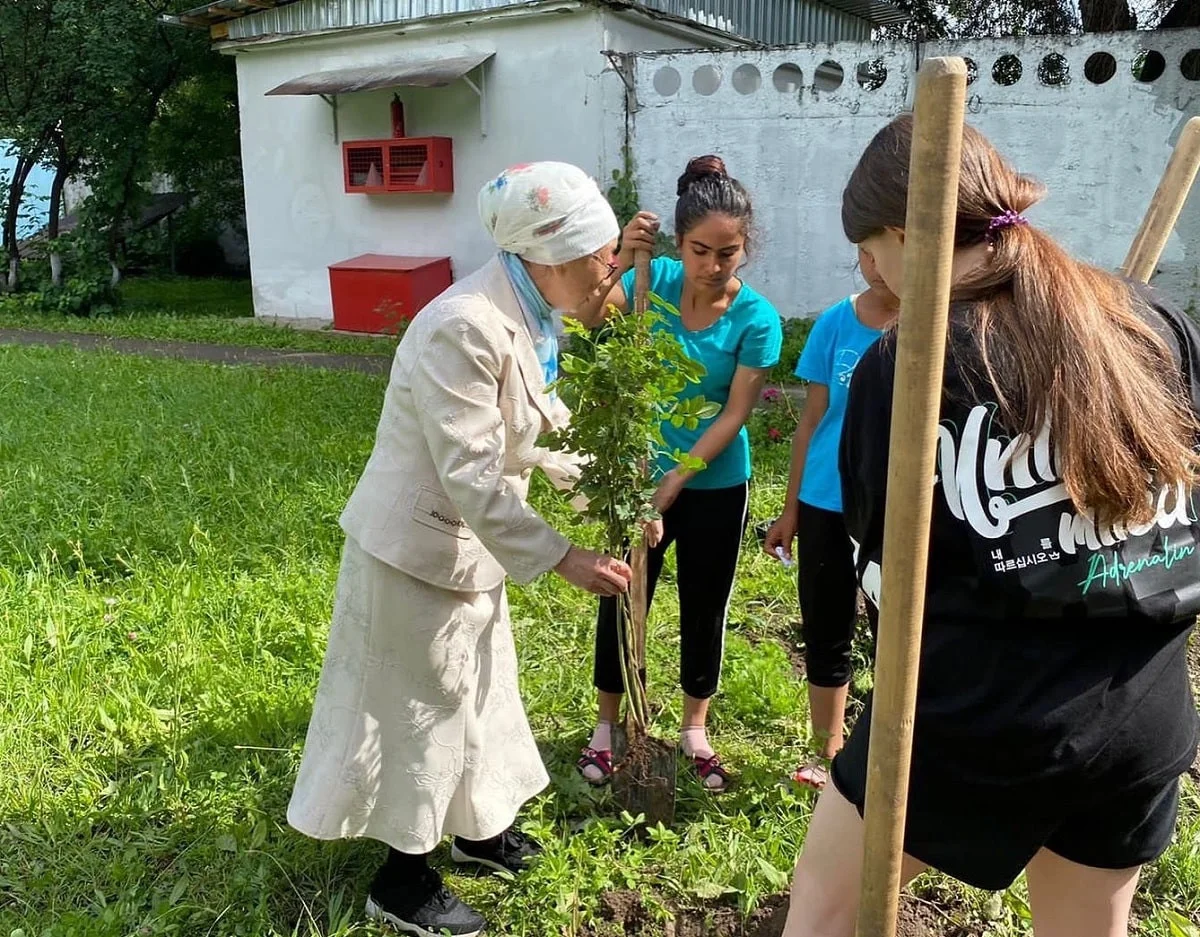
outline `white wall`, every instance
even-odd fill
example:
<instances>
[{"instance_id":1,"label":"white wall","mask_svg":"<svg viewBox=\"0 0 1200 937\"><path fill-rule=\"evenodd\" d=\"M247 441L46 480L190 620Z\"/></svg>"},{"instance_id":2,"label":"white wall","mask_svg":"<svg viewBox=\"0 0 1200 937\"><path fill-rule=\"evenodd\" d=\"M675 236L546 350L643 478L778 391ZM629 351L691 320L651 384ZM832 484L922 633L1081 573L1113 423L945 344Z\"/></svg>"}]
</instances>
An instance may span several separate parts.
<instances>
[{"instance_id":1,"label":"white wall","mask_svg":"<svg viewBox=\"0 0 1200 937\"><path fill-rule=\"evenodd\" d=\"M451 257L456 278L472 272L493 251L476 214L476 195L480 187L506 165L549 158L574 163L604 179L618 163L624 123L623 97L607 86L621 84L601 52L610 40L621 46L631 39L627 25L603 12L518 17L453 26L402 37L392 32L267 45L237 52L248 228L256 315L330 318L331 313L327 265L367 252ZM408 134L450 136L454 142L454 195L361 195L344 193L340 144L334 141L330 107L317 97L264 97L265 92L288 79L312 72L461 50L464 46L497 53L486 67L488 137L481 136L479 99L463 82L441 89L402 89ZM390 92L368 92L339 97L339 140L390 137ZM677 45L680 40L657 34L657 46Z\"/></svg>"},{"instance_id":2,"label":"white wall","mask_svg":"<svg viewBox=\"0 0 1200 937\"><path fill-rule=\"evenodd\" d=\"M675 180L689 156L716 151L752 192L758 217L758 243L746 276L788 315L812 315L862 285L854 272L854 252L843 236L840 221L840 193L864 146L880 127L911 104L916 62L912 44L841 43L832 45L754 52L698 52L637 57L633 142L640 189L647 207L669 217L673 209ZM1029 214L1080 256L1110 269L1121 264L1183 123L1200 110L1200 82L1188 81L1179 70L1184 53L1200 46L1200 31L1185 30L1154 34L1138 33L1059 39L972 41L924 47L925 55L954 54L974 58L982 74L969 88L969 120L991 137L1018 168L1044 179L1050 196ZM1164 256L1156 283L1184 304L1194 299L1200 265L1200 199L1197 195L1186 208ZM1158 50L1166 59L1165 73L1154 83L1140 84L1131 75L1131 64L1142 47ZM1054 88L1038 82L1038 64L1050 53L1060 53L1068 60L1071 82ZM1108 52L1119 62L1116 76L1101 86L1084 78L1084 63L1093 52ZM867 91L854 80L858 62L882 57L890 74L881 89ZM992 64L1002 54L1014 54L1023 61L1023 77L1007 88L992 81ZM845 81L837 91L813 90L815 68L827 58L844 66ZM771 80L776 68L787 63L801 67L804 87L799 93L779 93ZM753 65L762 76L760 89L743 95L733 87L734 72L743 65ZM695 91L692 78L702 68L713 67L722 79L716 93L706 96ZM662 68L673 68L682 80L679 92L666 98L655 89L655 78Z\"/></svg>"}]
</instances>

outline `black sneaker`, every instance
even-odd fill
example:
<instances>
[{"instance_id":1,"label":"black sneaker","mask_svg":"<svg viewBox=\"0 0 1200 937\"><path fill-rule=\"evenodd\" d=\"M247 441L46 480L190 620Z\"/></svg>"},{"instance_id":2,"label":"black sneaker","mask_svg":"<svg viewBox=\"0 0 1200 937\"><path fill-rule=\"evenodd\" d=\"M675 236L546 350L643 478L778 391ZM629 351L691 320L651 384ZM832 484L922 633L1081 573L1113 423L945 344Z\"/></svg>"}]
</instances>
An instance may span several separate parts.
<instances>
[{"instance_id":1,"label":"black sneaker","mask_svg":"<svg viewBox=\"0 0 1200 937\"><path fill-rule=\"evenodd\" d=\"M483 932L486 922L475 910L456 897L443 883L441 876L431 869L425 869L416 879L401 883L373 884L366 903L366 913L371 920L389 925L401 933L427 937L476 937Z\"/></svg>"},{"instance_id":2,"label":"black sneaker","mask_svg":"<svg viewBox=\"0 0 1200 937\"><path fill-rule=\"evenodd\" d=\"M542 848L536 841L514 828L510 828L501 835L490 840L480 842L470 841L457 837L452 841L451 858L458 863L474 863L498 872L509 872L515 875L525 870L531 861L541 854Z\"/></svg>"}]
</instances>

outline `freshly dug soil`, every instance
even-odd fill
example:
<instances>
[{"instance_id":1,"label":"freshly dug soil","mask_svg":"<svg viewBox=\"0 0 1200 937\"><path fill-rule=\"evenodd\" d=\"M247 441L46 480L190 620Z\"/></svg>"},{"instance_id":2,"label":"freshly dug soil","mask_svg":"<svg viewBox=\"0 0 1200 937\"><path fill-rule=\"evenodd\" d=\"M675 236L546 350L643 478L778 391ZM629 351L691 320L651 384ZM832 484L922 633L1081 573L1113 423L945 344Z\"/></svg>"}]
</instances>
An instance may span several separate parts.
<instances>
[{"instance_id":1,"label":"freshly dug soil","mask_svg":"<svg viewBox=\"0 0 1200 937\"><path fill-rule=\"evenodd\" d=\"M656 922L646 910L638 894L630 891L613 891L601 896L600 922L584 932L589 937L778 937L782 934L788 908L788 896L783 894L770 897L745 921L735 908L717 904L676 910L672 921ZM901 906L898 937L975 937L980 932L955 925L928 904L905 897Z\"/></svg>"},{"instance_id":2,"label":"freshly dug soil","mask_svg":"<svg viewBox=\"0 0 1200 937\"><path fill-rule=\"evenodd\" d=\"M614 742L614 756L617 760L612 780L613 791L619 803L634 816L644 815L644 825L651 828L659 822L668 827L674 823L678 760L674 746L660 739L645 734L627 742L624 732L619 732Z\"/></svg>"}]
</instances>

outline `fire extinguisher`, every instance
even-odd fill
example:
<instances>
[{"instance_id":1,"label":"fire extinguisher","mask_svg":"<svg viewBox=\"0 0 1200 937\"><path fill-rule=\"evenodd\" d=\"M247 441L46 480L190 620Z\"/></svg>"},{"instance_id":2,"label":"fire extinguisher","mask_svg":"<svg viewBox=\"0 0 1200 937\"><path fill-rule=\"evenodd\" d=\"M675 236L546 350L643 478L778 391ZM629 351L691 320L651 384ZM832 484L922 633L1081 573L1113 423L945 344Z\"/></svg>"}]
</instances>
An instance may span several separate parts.
<instances>
[{"instance_id":1,"label":"fire extinguisher","mask_svg":"<svg viewBox=\"0 0 1200 937\"><path fill-rule=\"evenodd\" d=\"M405 138L404 106L398 95L395 95L391 104L391 110L392 130L393 138Z\"/></svg>"}]
</instances>

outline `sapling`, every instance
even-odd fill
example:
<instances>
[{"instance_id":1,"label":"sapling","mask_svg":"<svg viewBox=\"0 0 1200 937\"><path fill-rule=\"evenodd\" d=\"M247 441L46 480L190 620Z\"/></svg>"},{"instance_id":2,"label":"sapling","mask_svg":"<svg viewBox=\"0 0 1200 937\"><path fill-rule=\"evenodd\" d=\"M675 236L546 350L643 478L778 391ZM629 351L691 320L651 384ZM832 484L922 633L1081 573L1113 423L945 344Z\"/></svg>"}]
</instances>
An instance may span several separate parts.
<instances>
[{"instance_id":1,"label":"sapling","mask_svg":"<svg viewBox=\"0 0 1200 937\"><path fill-rule=\"evenodd\" d=\"M657 485L650 469L663 454L688 471L702 471L705 463L667 445L661 430L663 422L695 430L703 420L714 418L721 408L699 396L681 396L706 374L704 366L688 357L672 333L660 327L666 316L680 313L652 292L643 310L636 301L628 313L611 306L606 324L594 332L568 319L566 326L572 349L560 359L560 377L555 387L574 413L570 425L549 437L548 445L583 456L586 463L573 493L587 499L582 518L601 527L606 551L619 556L643 543L643 526L660 518L652 502ZM626 718L631 757L646 734L649 718L642 654L629 594L618 605L618 640L622 673L627 693Z\"/></svg>"}]
</instances>

